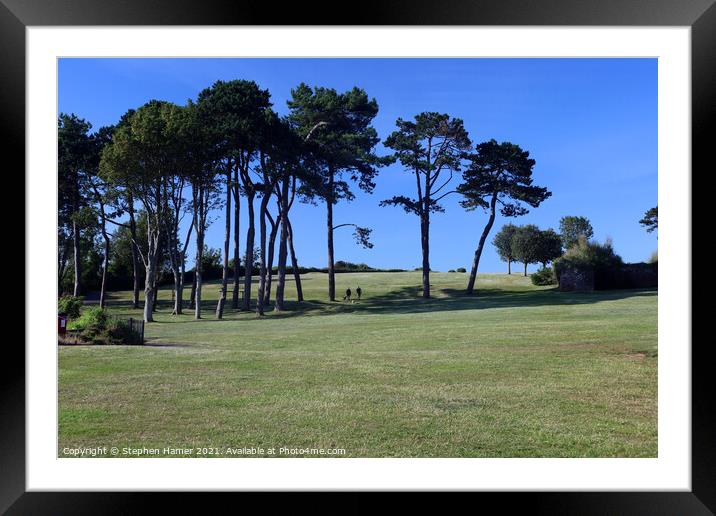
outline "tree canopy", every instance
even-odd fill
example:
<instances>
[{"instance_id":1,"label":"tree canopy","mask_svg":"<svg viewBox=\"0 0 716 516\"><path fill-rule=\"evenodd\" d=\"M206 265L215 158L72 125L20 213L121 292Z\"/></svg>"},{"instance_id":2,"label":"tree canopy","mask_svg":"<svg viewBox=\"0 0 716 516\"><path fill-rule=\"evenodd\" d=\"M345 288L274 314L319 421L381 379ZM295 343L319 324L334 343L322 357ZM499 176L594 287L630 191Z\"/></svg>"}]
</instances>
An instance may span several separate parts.
<instances>
[{"instance_id":1,"label":"tree canopy","mask_svg":"<svg viewBox=\"0 0 716 516\"><path fill-rule=\"evenodd\" d=\"M383 144L394 151L393 159L399 160L406 171L414 175L416 183L416 192L415 197L400 195L381 201L380 206L400 206L408 213L416 214L420 219L421 234L423 298L430 298L429 229L431 212L445 212L440 202L444 197L452 192L446 189L450 183L454 173L460 170L462 157L471 144L468 134L461 119L453 118L448 115L435 112L424 112L415 116L414 122L398 118L396 122L397 130L390 134Z\"/></svg>"},{"instance_id":2,"label":"tree canopy","mask_svg":"<svg viewBox=\"0 0 716 516\"><path fill-rule=\"evenodd\" d=\"M580 236L584 236L588 240L593 237L593 228L588 218L581 216L563 216L560 221L560 234L564 248L568 249L578 243Z\"/></svg>"},{"instance_id":3,"label":"tree canopy","mask_svg":"<svg viewBox=\"0 0 716 516\"><path fill-rule=\"evenodd\" d=\"M645 230L650 233L658 229L658 206L649 209L645 213L642 219L638 222L647 229Z\"/></svg>"},{"instance_id":4,"label":"tree canopy","mask_svg":"<svg viewBox=\"0 0 716 516\"><path fill-rule=\"evenodd\" d=\"M469 295L473 292L479 263L486 239L495 221L497 204L500 206L500 213L506 217L517 217L529 213L527 206L535 208L552 195L545 187L534 186L532 177L535 160L530 157L530 153L519 146L510 142L499 143L493 139L476 145L476 153L467 154L469 165L463 172L463 181L456 189L463 197L460 203L466 210L471 211L480 208L489 212L489 217L478 242L466 290Z\"/></svg>"}]
</instances>

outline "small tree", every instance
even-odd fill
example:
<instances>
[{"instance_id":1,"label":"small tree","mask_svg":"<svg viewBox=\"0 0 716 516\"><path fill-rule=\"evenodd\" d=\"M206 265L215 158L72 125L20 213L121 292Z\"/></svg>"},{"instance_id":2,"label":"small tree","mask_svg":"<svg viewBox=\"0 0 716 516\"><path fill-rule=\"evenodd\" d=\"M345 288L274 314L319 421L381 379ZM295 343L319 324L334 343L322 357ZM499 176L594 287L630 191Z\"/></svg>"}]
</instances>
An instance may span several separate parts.
<instances>
[{"instance_id":1,"label":"small tree","mask_svg":"<svg viewBox=\"0 0 716 516\"><path fill-rule=\"evenodd\" d=\"M528 264L539 263L540 237L541 232L537 226L531 225L520 226L515 233L512 241L514 254L516 260L524 263L524 276L527 276L527 268Z\"/></svg>"},{"instance_id":2,"label":"small tree","mask_svg":"<svg viewBox=\"0 0 716 516\"><path fill-rule=\"evenodd\" d=\"M511 274L511 262L514 261L514 254L512 248L512 240L514 235L517 230L517 226L510 224L506 224L502 228L495 236L493 239L493 243L502 261L508 262L508 274Z\"/></svg>"},{"instance_id":3,"label":"small tree","mask_svg":"<svg viewBox=\"0 0 716 516\"><path fill-rule=\"evenodd\" d=\"M645 213L643 218L638 222L643 226L647 229L645 230L650 233L658 229L658 206L649 209Z\"/></svg>"},{"instance_id":4,"label":"small tree","mask_svg":"<svg viewBox=\"0 0 716 516\"><path fill-rule=\"evenodd\" d=\"M550 262L562 255L562 242L561 238L552 228L539 232L538 239L537 261L542 264L543 268L546 268L548 262Z\"/></svg>"},{"instance_id":5,"label":"small tree","mask_svg":"<svg viewBox=\"0 0 716 516\"><path fill-rule=\"evenodd\" d=\"M581 216L563 216L560 221L560 234L564 248L568 249L578 243L580 236L584 236L588 240L593 237L593 228L588 218Z\"/></svg>"}]
</instances>

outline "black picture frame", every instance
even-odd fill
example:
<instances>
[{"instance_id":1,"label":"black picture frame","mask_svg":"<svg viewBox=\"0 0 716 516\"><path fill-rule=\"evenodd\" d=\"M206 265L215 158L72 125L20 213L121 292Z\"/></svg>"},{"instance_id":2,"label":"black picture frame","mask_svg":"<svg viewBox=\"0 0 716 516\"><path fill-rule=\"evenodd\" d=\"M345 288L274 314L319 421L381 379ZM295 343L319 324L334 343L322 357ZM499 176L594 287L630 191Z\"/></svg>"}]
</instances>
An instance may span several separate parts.
<instances>
[{"instance_id":1,"label":"black picture frame","mask_svg":"<svg viewBox=\"0 0 716 516\"><path fill-rule=\"evenodd\" d=\"M335 2L296 2L277 5L239 0L206 0L197 3L186 0L128 0L120 1L76 0L0 0L0 104L2 141L6 144L3 163L15 163L15 170L25 170L25 30L26 26L147 25L461 25L691 26L692 32L692 179L714 175L711 152L716 114L716 5L713 0L513 0L428 2L424 0L363 1L352 10ZM507 509L521 506L536 514L655 514L684 515L713 514L716 509L716 408L713 396L711 339L707 337L692 342L692 492L479 493L480 502L470 502L476 509L489 500ZM161 504L180 503L184 512L189 511L196 498L192 493L111 493L25 492L25 352L14 339L6 338L7 345L0 363L0 512L11 514L113 514L142 512L151 498L158 497ZM354 495L341 502L342 512L359 509L364 502ZM223 498L240 496L245 505L247 494L221 494ZM422 504L419 495L413 503Z\"/></svg>"}]
</instances>

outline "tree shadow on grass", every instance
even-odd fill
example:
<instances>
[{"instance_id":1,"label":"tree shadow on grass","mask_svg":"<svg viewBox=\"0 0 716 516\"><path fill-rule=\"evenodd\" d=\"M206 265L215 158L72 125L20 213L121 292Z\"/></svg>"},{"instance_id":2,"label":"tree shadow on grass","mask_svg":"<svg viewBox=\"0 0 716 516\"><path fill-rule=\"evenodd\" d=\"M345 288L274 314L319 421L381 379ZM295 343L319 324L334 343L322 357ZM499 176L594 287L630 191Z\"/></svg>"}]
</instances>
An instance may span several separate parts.
<instances>
[{"instance_id":1,"label":"tree shadow on grass","mask_svg":"<svg viewBox=\"0 0 716 516\"><path fill-rule=\"evenodd\" d=\"M580 305L638 297L648 297L657 296L657 289L637 289L585 292L561 292L556 289L526 290L480 289L471 295L466 295L463 290L451 289L442 289L434 292L432 298L424 299L419 296L420 288L411 286L398 289L386 294L363 299L357 303L309 301L301 303L295 302L286 302L286 311L270 315L275 318L294 317L300 315L328 315L353 313L358 314L407 314L449 311L548 306L567 306Z\"/></svg>"},{"instance_id":2,"label":"tree shadow on grass","mask_svg":"<svg viewBox=\"0 0 716 516\"><path fill-rule=\"evenodd\" d=\"M658 295L658 289L632 289L586 292L561 292L556 288L533 290L509 290L494 288L477 289L472 295L467 295L463 289L441 289L433 291L433 297L426 299L421 298L421 288L417 286L406 286L381 295L365 297L360 301L348 302L336 301L308 300L301 302L290 300L284 301L285 311L274 312L273 300L265 309L265 317L275 319L289 318L299 316L325 316L345 314L407 314L452 311L545 306L569 306L591 304L637 297L652 297ZM202 301L202 321L221 322L215 316L216 300ZM226 320L237 321L236 315L252 316L255 312L255 299L249 311L231 308L230 299L225 310ZM108 305L121 310L135 311L130 300L109 300ZM170 300L159 300L158 305L158 312L165 315L173 310L173 304ZM186 323L195 322L194 317L186 318L186 315L193 315L193 309L184 308L184 318L165 322L174 323Z\"/></svg>"}]
</instances>

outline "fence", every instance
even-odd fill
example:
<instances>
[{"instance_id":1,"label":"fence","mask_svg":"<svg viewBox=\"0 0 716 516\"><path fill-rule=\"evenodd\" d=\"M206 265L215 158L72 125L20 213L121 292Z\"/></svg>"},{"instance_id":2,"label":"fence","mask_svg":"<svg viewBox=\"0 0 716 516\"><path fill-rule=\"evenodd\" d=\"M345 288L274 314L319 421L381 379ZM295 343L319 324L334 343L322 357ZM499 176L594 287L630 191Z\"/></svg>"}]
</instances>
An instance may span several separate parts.
<instances>
[{"instance_id":1,"label":"fence","mask_svg":"<svg viewBox=\"0 0 716 516\"><path fill-rule=\"evenodd\" d=\"M144 320L139 319L129 318L128 320L124 321L132 334L137 338L138 344L144 344Z\"/></svg>"}]
</instances>

